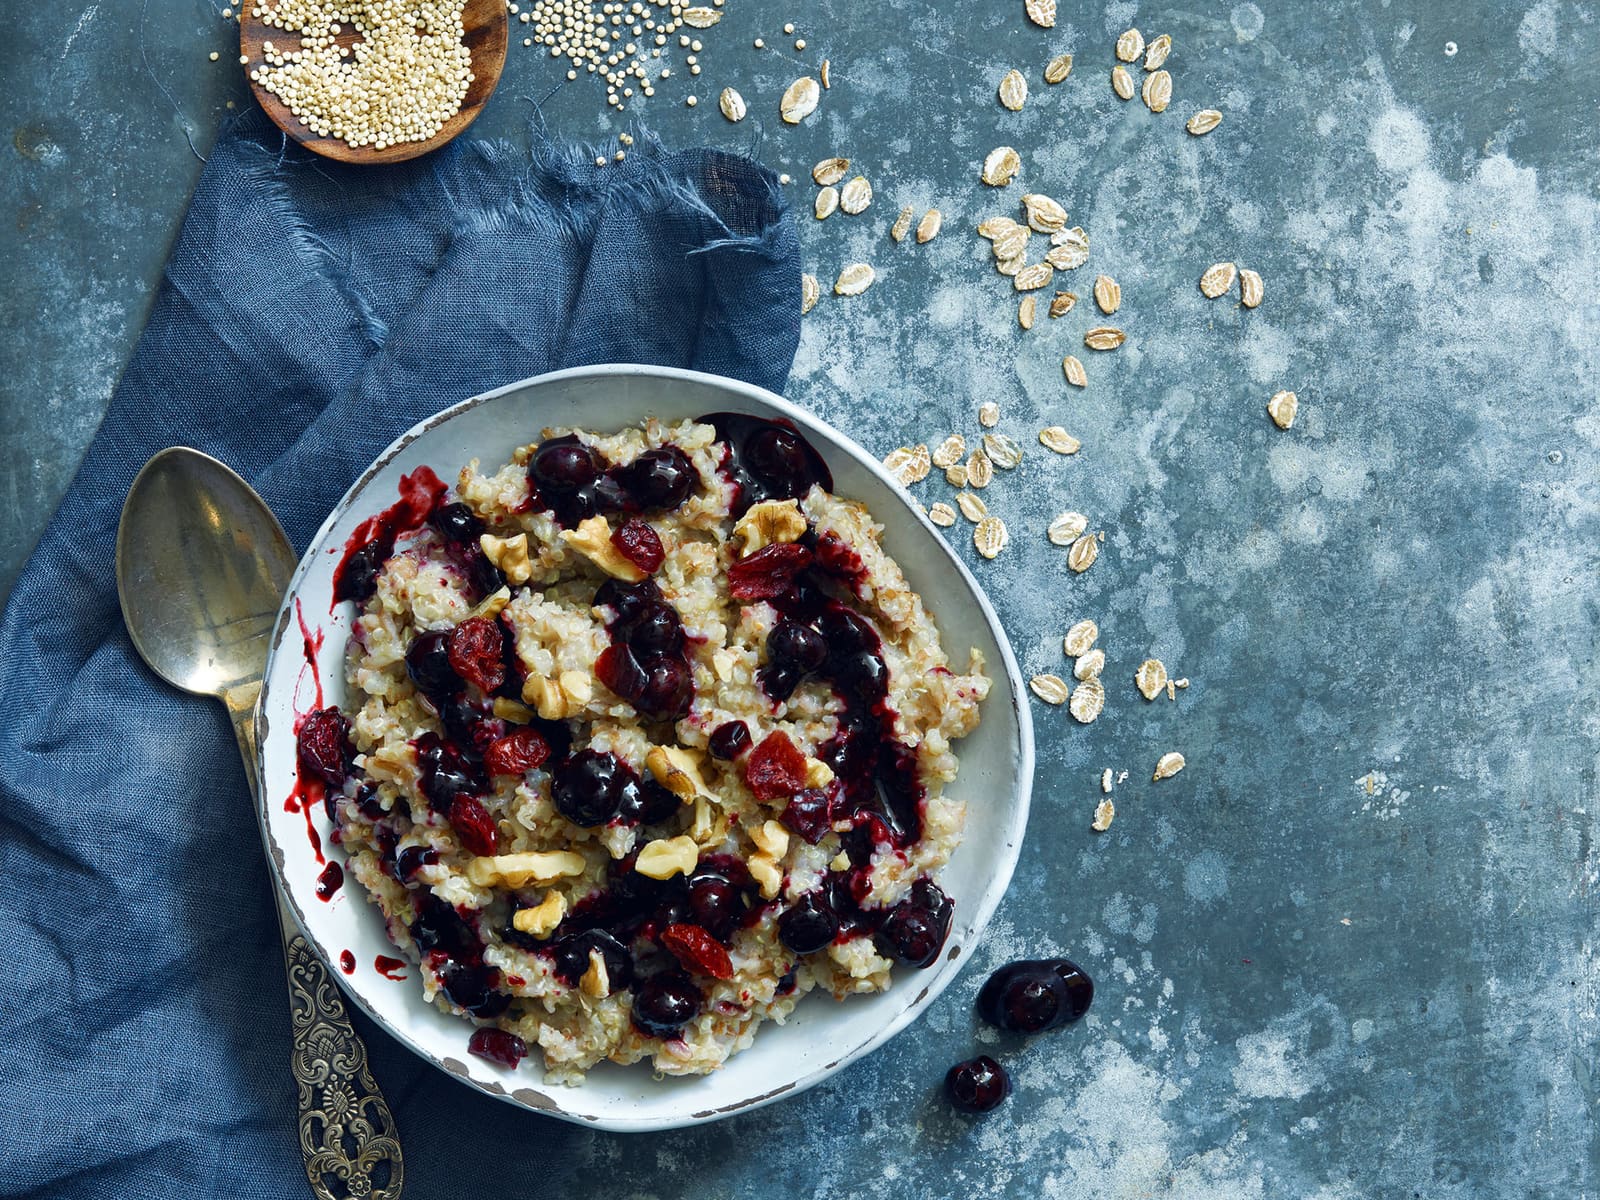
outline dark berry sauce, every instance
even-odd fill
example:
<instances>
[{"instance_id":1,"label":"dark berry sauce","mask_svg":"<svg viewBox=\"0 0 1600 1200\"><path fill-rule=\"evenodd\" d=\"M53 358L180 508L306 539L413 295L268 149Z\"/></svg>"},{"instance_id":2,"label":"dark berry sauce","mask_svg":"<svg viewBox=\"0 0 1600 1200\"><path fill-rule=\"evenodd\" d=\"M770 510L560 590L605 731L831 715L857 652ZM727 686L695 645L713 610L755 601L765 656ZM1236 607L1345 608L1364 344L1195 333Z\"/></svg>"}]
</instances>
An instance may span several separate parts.
<instances>
[{"instance_id":1,"label":"dark berry sauce","mask_svg":"<svg viewBox=\"0 0 1600 1200\"><path fill-rule=\"evenodd\" d=\"M347 599L360 603L371 597L384 562L393 554L397 539L422 528L447 491L447 487L428 466L421 466L400 480L398 501L376 516L363 521L347 540L344 553L333 574L333 605Z\"/></svg>"},{"instance_id":2,"label":"dark berry sauce","mask_svg":"<svg viewBox=\"0 0 1600 1200\"><path fill-rule=\"evenodd\" d=\"M750 506L763 500L801 498L816 484L831 492L833 478L821 456L790 422L727 412L704 415L698 420L711 425L726 448L720 470L736 488L731 511L740 517Z\"/></svg>"},{"instance_id":3,"label":"dark berry sauce","mask_svg":"<svg viewBox=\"0 0 1600 1200\"><path fill-rule=\"evenodd\" d=\"M379 954L375 959L374 966L377 971L386 978L393 980L402 980L406 978L405 971L406 964L404 960Z\"/></svg>"}]
</instances>

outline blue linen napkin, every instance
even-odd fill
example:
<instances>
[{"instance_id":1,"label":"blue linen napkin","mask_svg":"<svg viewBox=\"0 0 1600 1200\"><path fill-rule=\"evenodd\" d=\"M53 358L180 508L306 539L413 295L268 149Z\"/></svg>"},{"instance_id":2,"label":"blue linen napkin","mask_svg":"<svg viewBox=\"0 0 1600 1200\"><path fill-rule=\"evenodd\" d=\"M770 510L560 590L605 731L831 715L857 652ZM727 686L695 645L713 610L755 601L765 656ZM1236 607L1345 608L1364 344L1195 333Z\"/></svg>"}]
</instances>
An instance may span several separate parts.
<instances>
[{"instance_id":1,"label":"blue linen napkin","mask_svg":"<svg viewBox=\"0 0 1600 1200\"><path fill-rule=\"evenodd\" d=\"M4 1197L293 1197L308 1194L296 1140L285 985L267 873L235 745L220 704L171 690L139 661L123 629L112 574L118 510L136 471L155 450L182 441L225 460L261 490L299 550L358 473L401 431L458 399L548 370L614 360L691 367L782 390L800 329L798 236L772 174L749 160L709 150L669 152L642 136L625 163L596 168L591 156L543 141L530 153L487 142L459 143L414 163L356 170L310 158L252 111L224 130L198 185L141 339L79 473L0 618L0 939L6 963L0 1025L0 1192ZM477 1095L415 1058L356 1014L407 1147L407 1196L435 1197L503 1192L508 1162L539 1149L542 1192L566 1173L555 1150L575 1132Z\"/></svg>"}]
</instances>

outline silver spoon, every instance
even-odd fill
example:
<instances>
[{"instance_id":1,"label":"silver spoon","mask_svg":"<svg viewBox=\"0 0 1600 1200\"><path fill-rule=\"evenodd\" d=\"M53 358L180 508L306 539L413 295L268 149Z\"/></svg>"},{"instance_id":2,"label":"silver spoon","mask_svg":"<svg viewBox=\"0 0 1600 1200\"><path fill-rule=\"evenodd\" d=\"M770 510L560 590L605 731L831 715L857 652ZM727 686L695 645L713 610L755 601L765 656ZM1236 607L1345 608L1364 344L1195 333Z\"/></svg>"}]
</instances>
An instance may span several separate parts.
<instances>
[{"instance_id":1,"label":"silver spoon","mask_svg":"<svg viewBox=\"0 0 1600 1200\"><path fill-rule=\"evenodd\" d=\"M222 699L230 716L252 792L257 792L255 714L273 623L297 559L276 518L249 485L223 463L188 447L172 447L153 456L135 479L121 513L115 564L119 600L131 640L145 662L167 682L185 691ZM402 1155L391 1112L371 1073L365 1047L348 1020L339 990L278 898L278 908L289 986L293 1043L291 1066L298 1092L299 1133L308 1179L318 1200L350 1195L397 1200L403 1185Z\"/></svg>"}]
</instances>

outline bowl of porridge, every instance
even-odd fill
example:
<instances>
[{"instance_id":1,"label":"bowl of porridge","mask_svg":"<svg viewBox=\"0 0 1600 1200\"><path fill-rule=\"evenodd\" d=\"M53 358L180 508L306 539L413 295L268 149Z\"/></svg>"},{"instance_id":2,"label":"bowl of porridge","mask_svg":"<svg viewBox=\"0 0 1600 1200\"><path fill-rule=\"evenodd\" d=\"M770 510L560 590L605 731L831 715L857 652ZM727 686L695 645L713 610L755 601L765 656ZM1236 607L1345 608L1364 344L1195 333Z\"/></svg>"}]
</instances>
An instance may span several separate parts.
<instances>
[{"instance_id":1,"label":"bowl of porridge","mask_svg":"<svg viewBox=\"0 0 1600 1200\"><path fill-rule=\"evenodd\" d=\"M1033 740L1016 664L983 592L906 492L858 445L775 395L734 381L665 368L618 366L561 371L462 402L401 436L339 503L301 561L276 627L258 715L260 819L278 883L302 930L357 1004L411 1049L472 1086L536 1111L616 1130L660 1129L716 1119L805 1089L904 1029L953 978L1009 883L1027 816Z\"/></svg>"}]
</instances>

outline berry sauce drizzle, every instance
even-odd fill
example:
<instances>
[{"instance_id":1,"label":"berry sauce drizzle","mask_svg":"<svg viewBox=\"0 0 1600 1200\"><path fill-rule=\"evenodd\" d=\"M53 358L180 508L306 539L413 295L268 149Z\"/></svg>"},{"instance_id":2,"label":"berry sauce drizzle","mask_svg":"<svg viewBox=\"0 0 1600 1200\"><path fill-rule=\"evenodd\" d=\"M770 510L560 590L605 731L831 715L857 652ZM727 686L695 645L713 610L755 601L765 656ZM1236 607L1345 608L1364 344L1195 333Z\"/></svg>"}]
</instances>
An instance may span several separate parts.
<instances>
[{"instance_id":1,"label":"berry sauce drizzle","mask_svg":"<svg viewBox=\"0 0 1600 1200\"><path fill-rule=\"evenodd\" d=\"M347 975L353 975L356 965L356 960L353 953L349 949L341 950L339 958L340 969Z\"/></svg>"},{"instance_id":2,"label":"berry sauce drizzle","mask_svg":"<svg viewBox=\"0 0 1600 1200\"><path fill-rule=\"evenodd\" d=\"M398 501L378 515L362 522L347 540L343 556L334 572L331 611L340 601L351 600L360 603L371 597L384 562L393 554L397 539L420 529L449 489L428 466L423 465L400 479Z\"/></svg>"},{"instance_id":3,"label":"berry sauce drizzle","mask_svg":"<svg viewBox=\"0 0 1600 1200\"><path fill-rule=\"evenodd\" d=\"M386 978L397 981L406 979L405 969L406 965L404 960L379 954L375 959L374 964L375 970Z\"/></svg>"},{"instance_id":4,"label":"berry sauce drizzle","mask_svg":"<svg viewBox=\"0 0 1600 1200\"><path fill-rule=\"evenodd\" d=\"M344 873L338 862L329 861L318 878L316 893L319 899L325 902L331 901L341 888L344 880Z\"/></svg>"}]
</instances>

